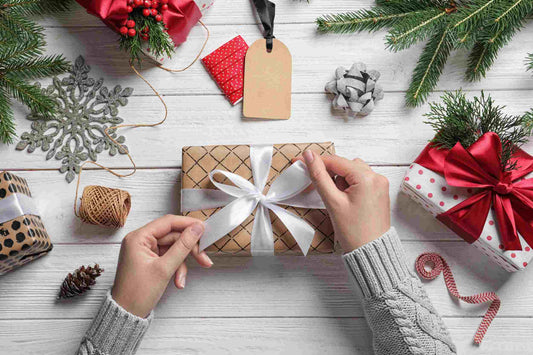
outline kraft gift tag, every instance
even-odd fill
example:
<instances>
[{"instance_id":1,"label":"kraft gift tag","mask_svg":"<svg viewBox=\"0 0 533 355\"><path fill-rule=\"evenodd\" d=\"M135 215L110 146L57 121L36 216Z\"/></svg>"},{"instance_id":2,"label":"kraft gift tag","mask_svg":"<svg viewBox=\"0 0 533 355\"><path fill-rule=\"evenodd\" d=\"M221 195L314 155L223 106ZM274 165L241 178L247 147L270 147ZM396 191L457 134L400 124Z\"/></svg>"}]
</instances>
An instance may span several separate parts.
<instances>
[{"instance_id":1,"label":"kraft gift tag","mask_svg":"<svg viewBox=\"0 0 533 355\"><path fill-rule=\"evenodd\" d=\"M248 50L245 59L244 90L244 94L243 113L245 117L252 118L279 119L290 119L291 110L292 57L287 47L279 40L273 39L272 51L268 52L266 48L266 39L260 39L253 43Z\"/></svg>"},{"instance_id":2,"label":"kraft gift tag","mask_svg":"<svg viewBox=\"0 0 533 355\"><path fill-rule=\"evenodd\" d=\"M268 0L252 0L264 29L264 38L253 43L248 50L245 58L243 115L248 118L281 119L290 119L291 110L292 57L287 47L280 41L274 38L273 34L275 13L275 4Z\"/></svg>"}]
</instances>

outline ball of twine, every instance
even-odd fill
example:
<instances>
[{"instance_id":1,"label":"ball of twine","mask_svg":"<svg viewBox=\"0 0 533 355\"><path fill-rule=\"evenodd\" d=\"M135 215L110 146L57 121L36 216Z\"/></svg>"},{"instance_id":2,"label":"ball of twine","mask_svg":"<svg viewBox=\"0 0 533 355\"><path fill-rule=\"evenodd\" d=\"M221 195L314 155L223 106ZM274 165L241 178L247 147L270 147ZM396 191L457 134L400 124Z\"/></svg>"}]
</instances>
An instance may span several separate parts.
<instances>
[{"instance_id":1,"label":"ball of twine","mask_svg":"<svg viewBox=\"0 0 533 355\"><path fill-rule=\"evenodd\" d=\"M78 213L79 217L83 222L95 225L116 228L123 227L125 223L131 207L131 197L129 193L123 190L110 188L102 186L90 185L85 188L82 195Z\"/></svg>"}]
</instances>

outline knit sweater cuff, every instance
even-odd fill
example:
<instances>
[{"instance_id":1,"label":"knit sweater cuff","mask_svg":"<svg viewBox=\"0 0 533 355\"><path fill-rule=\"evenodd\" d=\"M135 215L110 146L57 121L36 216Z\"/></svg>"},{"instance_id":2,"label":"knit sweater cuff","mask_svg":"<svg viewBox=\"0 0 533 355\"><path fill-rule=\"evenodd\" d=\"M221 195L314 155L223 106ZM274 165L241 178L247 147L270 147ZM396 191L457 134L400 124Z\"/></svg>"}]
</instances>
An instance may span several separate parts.
<instances>
[{"instance_id":1,"label":"knit sweater cuff","mask_svg":"<svg viewBox=\"0 0 533 355\"><path fill-rule=\"evenodd\" d=\"M343 255L343 259L354 281L360 286L365 298L376 296L396 288L398 284L411 275L406 265L404 251L395 229L392 226L388 231L379 238L349 253Z\"/></svg>"},{"instance_id":2,"label":"knit sweater cuff","mask_svg":"<svg viewBox=\"0 0 533 355\"><path fill-rule=\"evenodd\" d=\"M153 312L145 319L131 314L119 305L113 300L110 292L109 292L92 324L85 336L88 341L103 354L124 355L134 354L150 324L153 318Z\"/></svg>"}]
</instances>

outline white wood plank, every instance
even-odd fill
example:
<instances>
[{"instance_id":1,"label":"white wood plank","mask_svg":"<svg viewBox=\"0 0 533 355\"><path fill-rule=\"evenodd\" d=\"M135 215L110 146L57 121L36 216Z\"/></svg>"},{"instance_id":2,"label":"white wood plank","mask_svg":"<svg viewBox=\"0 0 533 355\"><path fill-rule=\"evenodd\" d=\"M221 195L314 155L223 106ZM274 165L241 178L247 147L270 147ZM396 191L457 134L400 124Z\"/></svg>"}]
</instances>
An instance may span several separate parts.
<instances>
[{"instance_id":1,"label":"white wood plank","mask_svg":"<svg viewBox=\"0 0 533 355\"><path fill-rule=\"evenodd\" d=\"M169 109L169 118L163 125L153 128L122 129L119 133L126 137L126 142L138 166L143 167L177 167L181 165L181 147L189 145L258 143L266 144L277 143L334 141L338 155L350 157L359 157L372 164L408 165L414 160L434 134L430 126L424 123L424 114L428 112L428 104L416 109L406 109L403 105L403 93L387 93L371 115L364 118L345 119L341 113L331 111L329 98L325 94L293 95L293 117L287 121L259 121L242 119L241 106L233 107L221 96L165 96ZM31 154L14 150L14 145L0 145L0 169L58 169L62 163L56 159L45 160L46 153L39 150ZM128 106L120 109L120 116L128 123L158 122L162 116L162 105L156 97L134 97ZM511 114L521 114L532 107L533 90L523 91L490 91L497 104L509 106L505 111ZM99 156L99 162L111 167L130 167L130 163L126 156L111 157L105 152ZM17 131L19 135L30 129L31 122L25 119L22 110L17 113ZM439 93L434 93L430 99L439 100ZM529 152L533 152L533 142L529 146ZM471 97L477 93L468 93Z\"/></svg>"},{"instance_id":2,"label":"white wood plank","mask_svg":"<svg viewBox=\"0 0 533 355\"><path fill-rule=\"evenodd\" d=\"M355 3L350 0L322 1L313 1L309 2L296 0L276 1L276 11L275 24L294 23L314 23L317 17L325 14L367 8L375 5L374 0L365 0ZM220 24L234 27L244 24L253 24L258 23L253 12L252 4L246 0L232 0L231 3L221 0L217 0L213 6L207 11L202 19L206 24L211 25ZM38 21L44 26L61 26L65 27L96 26L102 27L105 25L95 17L87 14L85 10L75 2L71 9L67 12L41 19Z\"/></svg>"},{"instance_id":3,"label":"white wood plank","mask_svg":"<svg viewBox=\"0 0 533 355\"><path fill-rule=\"evenodd\" d=\"M372 335L364 319L360 318L267 318L245 319L239 318L219 319L215 318L197 319L164 319L156 318L140 346L138 355L193 354L219 355L226 354L299 354L372 355ZM90 325L90 320L73 320L55 319L53 320L0 321L0 338L2 342L1 354L51 355L75 353L83 334ZM533 323L532 319L522 319L496 318L481 345L477 346L472 344L473 335L478 325L479 319L447 318L445 322L458 349L458 354L509 355L529 353L533 343L530 333Z\"/></svg>"},{"instance_id":4,"label":"white wood plank","mask_svg":"<svg viewBox=\"0 0 533 355\"><path fill-rule=\"evenodd\" d=\"M129 231L139 228L150 221L168 213L179 214L180 188L180 169L154 169L152 170L140 170L131 178L118 179L109 173L93 170L84 172L80 193L85 185L95 184L124 189L132 194L132 208L125 227L121 231L84 224L74 216L73 209L75 190L75 183L68 185L61 174L54 171L16 171L15 173L27 179L43 220L54 243L119 243L124 235ZM376 171L388 177L391 184L390 188L392 212L392 223L400 232L403 240L459 240L456 236L399 190L406 167L376 167Z\"/></svg>"},{"instance_id":5,"label":"white wood plank","mask_svg":"<svg viewBox=\"0 0 533 355\"><path fill-rule=\"evenodd\" d=\"M243 257L213 257L214 267L208 270L201 269L193 262L189 263L189 274L186 290L180 291L170 286L155 313L171 318L212 317L362 317L359 292L353 292L343 263L339 255L328 256L259 258ZM118 244L98 245L57 245L50 254L2 277L0 292L0 312L2 319L91 318L113 281L119 249ZM492 262L477 250L461 241L435 242L403 241L410 268L419 254L426 251L436 251L445 257L452 267L460 293L466 295L487 291L496 291L502 300L502 306L498 316L515 317L533 317L532 291L533 287L532 268L513 274L508 273ZM80 265L97 262L106 270L93 289L83 297L63 302L56 302L55 297L64 276ZM436 280L425 283L429 295L440 314L446 316L476 317L484 314L488 305L471 305L456 302L447 292L443 280L441 276Z\"/></svg>"},{"instance_id":6,"label":"white wood plank","mask_svg":"<svg viewBox=\"0 0 533 355\"><path fill-rule=\"evenodd\" d=\"M403 91L407 89L417 59L424 45L419 44L408 50L396 53L387 50L383 39L385 32L353 34L355 35L318 34L314 24L278 24L276 28L276 37L283 41L290 49L293 59L293 93L322 93L326 82L332 79L335 69L340 65L349 66L355 61L362 61L381 72L380 82L386 91ZM137 95L153 94L151 89L141 83L128 66L128 54L119 50L116 34L104 27L88 28L73 27L75 28L47 28L46 32L48 45L47 49L49 53L61 52L71 60L82 54L93 68L93 75L103 75L108 81L115 81L125 86L135 86ZM463 82L464 70L467 60L466 52L457 53L450 58L436 90L454 90L462 87L466 90L493 89L505 90L533 89L533 76L525 71L524 59L533 44L533 26L529 26L516 35L512 42L503 49L486 78L476 83ZM219 89L200 63L181 73L169 73L145 63L142 74L155 85L162 94L221 94ZM212 26L210 40L206 48L207 54L240 33L249 44L261 37L257 25L242 25L238 27L230 26ZM167 66L178 68L191 61L203 43L205 35L202 27L195 27L186 43L179 47L172 62Z\"/></svg>"}]
</instances>

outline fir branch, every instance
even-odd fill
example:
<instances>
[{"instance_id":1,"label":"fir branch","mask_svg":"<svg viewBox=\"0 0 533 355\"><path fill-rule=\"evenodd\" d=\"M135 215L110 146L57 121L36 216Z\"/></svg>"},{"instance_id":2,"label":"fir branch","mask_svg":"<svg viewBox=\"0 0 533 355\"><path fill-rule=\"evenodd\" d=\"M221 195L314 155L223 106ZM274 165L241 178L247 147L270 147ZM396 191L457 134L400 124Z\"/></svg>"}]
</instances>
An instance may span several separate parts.
<instances>
[{"instance_id":1,"label":"fir branch","mask_svg":"<svg viewBox=\"0 0 533 355\"><path fill-rule=\"evenodd\" d=\"M512 159L513 155L520 146L527 142L532 132L533 122L533 110L521 116L515 115L508 115L503 112L506 106L496 106L490 95L486 97L482 91L480 98L475 96L473 100L468 100L462 91L444 93L442 97L442 104L430 103L430 112L424 115L429 119L425 122L432 126L436 133L432 142L435 147L443 149L452 149L458 141L467 149L485 133L492 132L498 134L502 143L501 165L503 171L511 170L516 168L516 163Z\"/></svg>"},{"instance_id":2,"label":"fir branch","mask_svg":"<svg viewBox=\"0 0 533 355\"><path fill-rule=\"evenodd\" d=\"M5 11L0 11L0 39L5 40L15 40L26 41L32 39L37 39L44 40L44 28L18 14Z\"/></svg>"},{"instance_id":3,"label":"fir branch","mask_svg":"<svg viewBox=\"0 0 533 355\"><path fill-rule=\"evenodd\" d=\"M527 59L526 57L526 62L527 70L532 70L533 72L533 53L530 54L529 53Z\"/></svg>"},{"instance_id":4,"label":"fir branch","mask_svg":"<svg viewBox=\"0 0 533 355\"><path fill-rule=\"evenodd\" d=\"M55 112L56 104L54 100L43 93L38 86L28 84L24 80L14 77L10 74L6 74L0 78L0 86L4 88L7 93L28 107L32 112L40 115L45 118L52 117Z\"/></svg>"},{"instance_id":5,"label":"fir branch","mask_svg":"<svg viewBox=\"0 0 533 355\"><path fill-rule=\"evenodd\" d=\"M44 41L42 38L31 38L26 41L21 41L7 40L0 43L0 63L5 62L12 60L20 60L18 61L30 60L36 56L41 55L43 51Z\"/></svg>"},{"instance_id":6,"label":"fir branch","mask_svg":"<svg viewBox=\"0 0 533 355\"><path fill-rule=\"evenodd\" d=\"M403 13L390 9L377 7L370 10L363 10L338 14L325 15L317 19L316 21L319 31L325 32L344 33L356 32L368 30L369 31L376 31L393 25L401 19L409 15L409 13Z\"/></svg>"},{"instance_id":7,"label":"fir branch","mask_svg":"<svg viewBox=\"0 0 533 355\"><path fill-rule=\"evenodd\" d=\"M465 73L465 76L468 81L475 81L485 77L486 73L490 68L494 62L500 49L510 41L519 28L514 27L504 27L492 35L494 36L487 38L485 35L480 37L473 47L468 59L467 69Z\"/></svg>"},{"instance_id":8,"label":"fir branch","mask_svg":"<svg viewBox=\"0 0 533 355\"><path fill-rule=\"evenodd\" d=\"M13 143L13 138L15 135L15 127L13 110L11 109L9 96L1 86L0 89L0 142L7 144Z\"/></svg>"},{"instance_id":9,"label":"fir branch","mask_svg":"<svg viewBox=\"0 0 533 355\"><path fill-rule=\"evenodd\" d=\"M453 47L453 42L452 37L448 29L444 29L432 37L424 49L415 68L409 88L406 94L406 104L409 106L417 106L425 101L430 91L435 87L450 53Z\"/></svg>"},{"instance_id":10,"label":"fir branch","mask_svg":"<svg viewBox=\"0 0 533 355\"><path fill-rule=\"evenodd\" d=\"M447 14L445 10L435 9L428 9L428 10L410 14L402 20L391 26L392 27L389 33L386 37L386 41L388 45L392 50L396 51L405 49L418 42L426 39L433 34L434 29L439 27L446 21L445 17Z\"/></svg>"},{"instance_id":11,"label":"fir branch","mask_svg":"<svg viewBox=\"0 0 533 355\"><path fill-rule=\"evenodd\" d=\"M11 12L17 13L24 16L40 15L57 12L68 10L73 0L0 0L0 10L4 9Z\"/></svg>"},{"instance_id":12,"label":"fir branch","mask_svg":"<svg viewBox=\"0 0 533 355\"><path fill-rule=\"evenodd\" d=\"M60 74L66 71L70 68L69 62L61 55L50 56L40 57L22 61L13 61L5 64L5 70L9 72L12 75L16 75L21 78L29 79L31 78L35 79Z\"/></svg>"}]
</instances>

